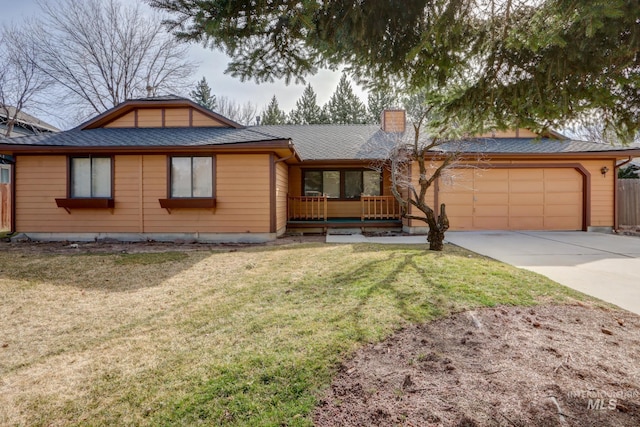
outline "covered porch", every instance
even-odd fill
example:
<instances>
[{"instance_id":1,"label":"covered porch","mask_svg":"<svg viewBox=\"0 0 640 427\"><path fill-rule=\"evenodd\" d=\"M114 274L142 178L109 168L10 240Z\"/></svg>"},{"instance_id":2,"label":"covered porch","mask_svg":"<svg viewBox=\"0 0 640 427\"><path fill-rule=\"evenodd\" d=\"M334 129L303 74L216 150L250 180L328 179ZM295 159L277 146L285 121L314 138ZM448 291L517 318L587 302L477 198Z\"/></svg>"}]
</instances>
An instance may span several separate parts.
<instances>
[{"instance_id":1,"label":"covered porch","mask_svg":"<svg viewBox=\"0 0 640 427\"><path fill-rule=\"evenodd\" d=\"M402 228L401 211L399 205L393 196L361 196L359 200L345 202L322 195L320 196L288 196L288 215L287 228L305 230L320 229L324 232L332 228L344 229L349 228L359 228L363 230L386 229Z\"/></svg>"}]
</instances>

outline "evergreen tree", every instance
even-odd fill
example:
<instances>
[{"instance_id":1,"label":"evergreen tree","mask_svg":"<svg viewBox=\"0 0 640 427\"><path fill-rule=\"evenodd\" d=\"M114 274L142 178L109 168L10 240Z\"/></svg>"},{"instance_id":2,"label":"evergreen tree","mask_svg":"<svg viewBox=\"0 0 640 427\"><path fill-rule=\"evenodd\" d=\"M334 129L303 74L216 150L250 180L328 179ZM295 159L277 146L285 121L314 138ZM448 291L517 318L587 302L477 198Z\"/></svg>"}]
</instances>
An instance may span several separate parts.
<instances>
[{"instance_id":1,"label":"evergreen tree","mask_svg":"<svg viewBox=\"0 0 640 427\"><path fill-rule=\"evenodd\" d=\"M280 109L278 102L275 95L274 95L265 110L263 110L261 117L262 117L261 124L266 125L276 125L285 124L286 120L286 116L285 112Z\"/></svg>"},{"instance_id":2,"label":"evergreen tree","mask_svg":"<svg viewBox=\"0 0 640 427\"><path fill-rule=\"evenodd\" d=\"M368 95L367 106L368 119L369 123L376 124L380 123L382 111L397 106L397 100L392 91L387 89L372 90Z\"/></svg>"},{"instance_id":3,"label":"evergreen tree","mask_svg":"<svg viewBox=\"0 0 640 427\"><path fill-rule=\"evenodd\" d=\"M322 110L317 104L316 94L310 83L305 88L301 97L296 103L296 107L290 112L289 117L290 123L303 125L306 124L314 124L323 123Z\"/></svg>"},{"instance_id":4,"label":"evergreen tree","mask_svg":"<svg viewBox=\"0 0 640 427\"><path fill-rule=\"evenodd\" d=\"M366 123L367 119L366 107L354 92L347 78L346 74L343 74L335 91L326 105L326 110L330 123L341 124L353 124Z\"/></svg>"},{"instance_id":5,"label":"evergreen tree","mask_svg":"<svg viewBox=\"0 0 640 427\"><path fill-rule=\"evenodd\" d=\"M211 89L206 80L204 76L196 86L195 90L191 91L190 95L193 101L206 108L210 110L215 110L217 107L217 103L216 96L211 93Z\"/></svg>"}]
</instances>

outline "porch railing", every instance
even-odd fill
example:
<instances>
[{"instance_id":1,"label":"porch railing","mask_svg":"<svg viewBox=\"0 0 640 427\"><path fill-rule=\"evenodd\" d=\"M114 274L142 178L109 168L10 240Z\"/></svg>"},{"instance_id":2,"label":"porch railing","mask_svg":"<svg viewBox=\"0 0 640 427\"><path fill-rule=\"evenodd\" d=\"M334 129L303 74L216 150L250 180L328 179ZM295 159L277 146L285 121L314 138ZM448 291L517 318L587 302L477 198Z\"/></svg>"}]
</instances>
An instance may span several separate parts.
<instances>
[{"instance_id":1,"label":"porch railing","mask_svg":"<svg viewBox=\"0 0 640 427\"><path fill-rule=\"evenodd\" d=\"M327 220L327 196L290 196L288 199L288 216L290 220Z\"/></svg>"},{"instance_id":2,"label":"porch railing","mask_svg":"<svg viewBox=\"0 0 640 427\"><path fill-rule=\"evenodd\" d=\"M369 219L399 219L401 215L400 207L394 196L361 196L361 220L363 221Z\"/></svg>"}]
</instances>

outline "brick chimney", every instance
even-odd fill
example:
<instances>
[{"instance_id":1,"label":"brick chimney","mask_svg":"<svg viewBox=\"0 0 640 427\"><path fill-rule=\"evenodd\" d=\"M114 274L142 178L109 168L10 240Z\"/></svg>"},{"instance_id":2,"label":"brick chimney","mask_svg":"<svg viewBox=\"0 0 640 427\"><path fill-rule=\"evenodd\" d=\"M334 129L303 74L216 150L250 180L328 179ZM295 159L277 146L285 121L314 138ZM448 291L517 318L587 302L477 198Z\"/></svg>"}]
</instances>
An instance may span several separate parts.
<instances>
[{"instance_id":1,"label":"brick chimney","mask_svg":"<svg viewBox=\"0 0 640 427\"><path fill-rule=\"evenodd\" d=\"M405 110L401 109L385 109L381 114L381 128L384 132L391 133L401 133L405 132L406 128L406 114Z\"/></svg>"}]
</instances>

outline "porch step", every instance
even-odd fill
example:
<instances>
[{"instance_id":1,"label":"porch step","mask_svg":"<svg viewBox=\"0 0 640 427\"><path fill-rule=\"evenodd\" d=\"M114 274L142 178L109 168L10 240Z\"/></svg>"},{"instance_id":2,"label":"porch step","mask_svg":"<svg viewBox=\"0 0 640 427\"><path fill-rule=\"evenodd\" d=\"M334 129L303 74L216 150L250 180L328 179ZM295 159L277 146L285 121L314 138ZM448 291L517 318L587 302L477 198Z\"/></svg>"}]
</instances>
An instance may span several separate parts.
<instances>
[{"instance_id":1,"label":"porch step","mask_svg":"<svg viewBox=\"0 0 640 427\"><path fill-rule=\"evenodd\" d=\"M336 228L329 227L327 230L326 234L329 235L361 235L362 233L362 229L360 228Z\"/></svg>"}]
</instances>

